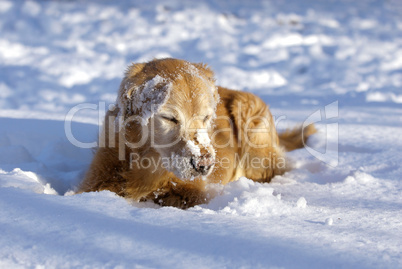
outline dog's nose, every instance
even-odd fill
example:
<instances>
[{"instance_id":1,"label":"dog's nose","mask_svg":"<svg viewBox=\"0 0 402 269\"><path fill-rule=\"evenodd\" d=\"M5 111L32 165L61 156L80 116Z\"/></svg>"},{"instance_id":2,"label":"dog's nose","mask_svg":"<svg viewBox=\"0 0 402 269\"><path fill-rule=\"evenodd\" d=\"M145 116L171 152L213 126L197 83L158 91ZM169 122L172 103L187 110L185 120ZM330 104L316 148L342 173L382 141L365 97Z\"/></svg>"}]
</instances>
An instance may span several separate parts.
<instances>
[{"instance_id":1,"label":"dog's nose","mask_svg":"<svg viewBox=\"0 0 402 269\"><path fill-rule=\"evenodd\" d=\"M215 163L215 161L212 155L208 153L208 154L200 156L201 157L192 157L190 161L191 164L195 170L196 171L201 174L203 175L207 175L208 173L214 165Z\"/></svg>"}]
</instances>

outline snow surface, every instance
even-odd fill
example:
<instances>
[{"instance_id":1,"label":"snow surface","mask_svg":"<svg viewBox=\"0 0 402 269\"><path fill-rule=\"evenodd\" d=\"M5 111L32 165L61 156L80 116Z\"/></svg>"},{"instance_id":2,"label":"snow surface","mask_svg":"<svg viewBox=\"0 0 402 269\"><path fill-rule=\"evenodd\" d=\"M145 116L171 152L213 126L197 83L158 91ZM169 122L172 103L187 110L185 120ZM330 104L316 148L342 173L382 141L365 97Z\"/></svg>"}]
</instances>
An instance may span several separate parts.
<instances>
[{"instance_id":1,"label":"snow surface","mask_svg":"<svg viewBox=\"0 0 402 269\"><path fill-rule=\"evenodd\" d=\"M402 167L402 4L399 0L377 1L208 1L19 1L1 0L0 8L0 268L341 268L402 268ZM133 204L109 192L73 194L91 160L91 149L74 145L71 140L90 145L95 144L104 113L113 102L127 64L168 56L207 63L215 70L218 84L255 93L268 103L281 130L307 120L318 121L319 133L310 141L308 150L299 150L289 153L296 169L274 179L271 184L259 184L244 178L220 188L221 194L209 203L185 211L173 208L160 208L152 204Z\"/></svg>"}]
</instances>

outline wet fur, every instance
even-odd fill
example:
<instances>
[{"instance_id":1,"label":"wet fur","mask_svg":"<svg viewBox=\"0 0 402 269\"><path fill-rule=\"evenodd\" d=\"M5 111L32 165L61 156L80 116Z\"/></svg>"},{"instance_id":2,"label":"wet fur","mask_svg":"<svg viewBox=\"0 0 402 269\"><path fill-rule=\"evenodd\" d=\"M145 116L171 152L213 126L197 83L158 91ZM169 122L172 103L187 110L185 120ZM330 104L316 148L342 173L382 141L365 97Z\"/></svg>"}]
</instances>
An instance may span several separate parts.
<instances>
[{"instance_id":1,"label":"wet fur","mask_svg":"<svg viewBox=\"0 0 402 269\"><path fill-rule=\"evenodd\" d=\"M185 61L173 59L163 59L145 63L135 64L129 67L121 84L118 96L116 109L107 113L104 124L104 130L100 139L100 143L89 169L80 187L79 192L110 190L121 196L138 201L151 200L160 205L184 208L207 202L213 196L213 192L209 191L208 184L213 183L226 184L243 176L258 182L269 182L276 175L282 174L289 169L289 164L273 165L269 168L253 168L249 165L238 165L239 160L246 156L263 160L267 163L277 164L285 159L285 151L303 147L309 136L316 131L312 125L304 133L301 127L284 133L278 136L272 116L267 105L258 97L250 93L236 91L214 86L214 73L203 64L191 64ZM203 116L215 110L214 119L209 123L193 122L191 128L207 128L213 145L226 145L213 148L200 146L202 154L212 153L216 160L225 160L225 165L217 162L213 170L206 178L196 177L191 180L180 178L174 172L151 165L147 168L130 167L130 154L138 154L138 156L157 159L170 152L184 152L185 145L181 141L190 140L197 143L196 134L176 126L166 127L164 121L157 116L164 113L164 107L157 113L155 121L158 139L164 139L168 141L176 136L184 138L178 143L164 151L154 149L149 142L138 148L130 148L124 142L123 137L131 141L139 141L141 137L141 128L147 128L136 123L125 126L124 131L116 130L115 117L125 118L142 113L130 105L131 98L135 98L139 87L156 76L159 75L174 83L166 104L176 107L186 117L190 115ZM245 127L261 130L255 133L245 131ZM189 67L197 70L188 72ZM155 90L163 90L161 85ZM207 92L213 89L213 93ZM257 145L269 145L262 147Z\"/></svg>"}]
</instances>

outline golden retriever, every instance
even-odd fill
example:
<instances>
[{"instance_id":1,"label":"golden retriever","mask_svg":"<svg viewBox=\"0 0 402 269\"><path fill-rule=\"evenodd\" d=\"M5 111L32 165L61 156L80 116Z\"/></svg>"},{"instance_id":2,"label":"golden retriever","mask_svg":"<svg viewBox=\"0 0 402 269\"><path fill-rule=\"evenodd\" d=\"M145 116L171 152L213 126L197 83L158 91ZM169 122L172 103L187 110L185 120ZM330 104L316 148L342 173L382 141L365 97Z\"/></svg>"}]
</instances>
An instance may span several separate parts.
<instances>
[{"instance_id":1,"label":"golden retriever","mask_svg":"<svg viewBox=\"0 0 402 269\"><path fill-rule=\"evenodd\" d=\"M205 64L196 64L181 60L168 58L130 65L120 86L115 107L107 112L98 148L85 178L79 188L79 192L110 190L121 196L138 201L151 200L160 205L186 208L209 201L212 197L207 186L212 183L226 184L243 176L258 182L269 182L273 176L282 174L289 169L285 156L285 151L303 147L308 137L316 131L312 124L305 129L299 128L283 133L278 136L272 116L267 105L258 97L250 93L231 90L215 86L214 74Z\"/></svg>"}]
</instances>

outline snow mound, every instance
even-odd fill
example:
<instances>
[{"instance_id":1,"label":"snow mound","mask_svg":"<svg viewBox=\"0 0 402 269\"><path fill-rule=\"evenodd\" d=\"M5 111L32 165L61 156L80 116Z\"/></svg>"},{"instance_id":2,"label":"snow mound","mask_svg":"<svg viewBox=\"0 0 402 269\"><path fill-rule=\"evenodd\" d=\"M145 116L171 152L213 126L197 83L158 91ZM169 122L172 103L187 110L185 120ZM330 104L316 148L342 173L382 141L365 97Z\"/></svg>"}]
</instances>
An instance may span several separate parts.
<instances>
[{"instance_id":1,"label":"snow mound","mask_svg":"<svg viewBox=\"0 0 402 269\"><path fill-rule=\"evenodd\" d=\"M372 175L365 173L361 171L358 170L356 171L351 172L351 174L345 178L344 183L349 184L371 184L377 181Z\"/></svg>"},{"instance_id":2,"label":"snow mound","mask_svg":"<svg viewBox=\"0 0 402 269\"><path fill-rule=\"evenodd\" d=\"M207 208L215 211L221 214L225 214L243 216L261 217L286 215L295 210L295 205L290 202L284 202L281 198L281 194L275 192L271 185L258 183L244 177L242 177L237 180L226 185L219 191L219 195L210 201L206 207ZM299 200L296 207L300 207L303 208Z\"/></svg>"},{"instance_id":3,"label":"snow mound","mask_svg":"<svg viewBox=\"0 0 402 269\"><path fill-rule=\"evenodd\" d=\"M52 188L51 188L49 183L42 183L41 181L35 173L27 171L22 171L19 167L10 172L7 172L0 170L0 187L4 188L11 187L29 190L39 194L48 194L57 195L57 192Z\"/></svg>"}]
</instances>

